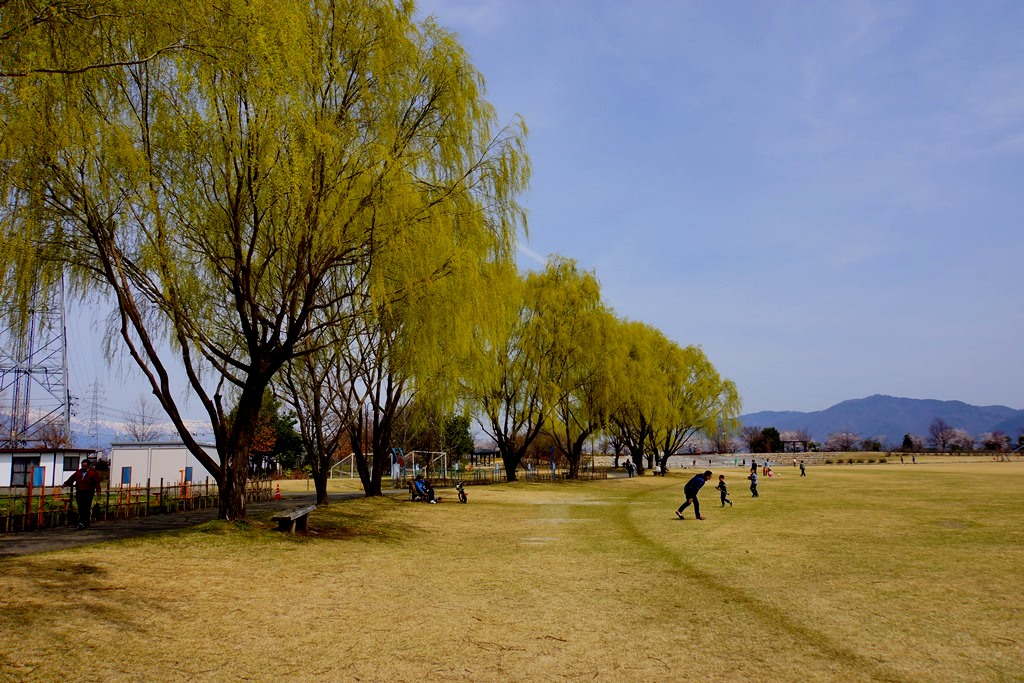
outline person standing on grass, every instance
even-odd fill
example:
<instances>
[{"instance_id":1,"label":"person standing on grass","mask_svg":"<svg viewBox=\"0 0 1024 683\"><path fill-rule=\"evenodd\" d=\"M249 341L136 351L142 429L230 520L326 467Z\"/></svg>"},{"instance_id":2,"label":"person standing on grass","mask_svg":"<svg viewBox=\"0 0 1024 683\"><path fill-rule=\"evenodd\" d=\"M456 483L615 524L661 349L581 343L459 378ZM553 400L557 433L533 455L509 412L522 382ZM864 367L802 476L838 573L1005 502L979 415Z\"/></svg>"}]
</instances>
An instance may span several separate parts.
<instances>
[{"instance_id":1,"label":"person standing on grass","mask_svg":"<svg viewBox=\"0 0 1024 683\"><path fill-rule=\"evenodd\" d=\"M720 491L721 501L721 507L724 507L727 502L732 507L733 503L727 496L728 494L726 485L724 475L719 475L719 480L716 489Z\"/></svg>"},{"instance_id":2,"label":"person standing on grass","mask_svg":"<svg viewBox=\"0 0 1024 683\"><path fill-rule=\"evenodd\" d=\"M805 463L802 459L799 464L800 474L801 478L806 476L806 467Z\"/></svg>"},{"instance_id":3,"label":"person standing on grass","mask_svg":"<svg viewBox=\"0 0 1024 683\"><path fill-rule=\"evenodd\" d=\"M100 493L101 479L99 472L92 467L88 459L84 458L79 469L74 472L65 482L63 486L70 486L74 487L79 516L78 529L87 529L90 525L91 513L94 496Z\"/></svg>"},{"instance_id":4,"label":"person standing on grass","mask_svg":"<svg viewBox=\"0 0 1024 683\"><path fill-rule=\"evenodd\" d=\"M712 472L708 470L703 473L696 475L684 486L685 502L677 509L676 514L680 519L684 519L683 511L693 503L695 516L698 521L706 519L700 515L698 495L699 491L702 487L712 476Z\"/></svg>"},{"instance_id":5,"label":"person standing on grass","mask_svg":"<svg viewBox=\"0 0 1024 683\"><path fill-rule=\"evenodd\" d=\"M751 481L750 488L752 493L752 497L759 497L757 489L758 474L755 467L750 473L747 478Z\"/></svg>"}]
</instances>

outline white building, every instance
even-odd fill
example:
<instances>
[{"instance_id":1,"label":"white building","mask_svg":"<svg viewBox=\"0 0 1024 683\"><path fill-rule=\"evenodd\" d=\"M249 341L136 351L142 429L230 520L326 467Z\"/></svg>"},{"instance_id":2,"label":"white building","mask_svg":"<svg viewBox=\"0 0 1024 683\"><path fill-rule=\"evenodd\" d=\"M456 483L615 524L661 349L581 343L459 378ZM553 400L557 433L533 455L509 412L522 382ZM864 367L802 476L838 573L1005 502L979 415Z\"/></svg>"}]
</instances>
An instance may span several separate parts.
<instances>
[{"instance_id":1,"label":"white building","mask_svg":"<svg viewBox=\"0 0 1024 683\"><path fill-rule=\"evenodd\" d=\"M48 487L59 486L79 467L82 459L93 455L95 451L91 449L75 448L43 448L17 448L0 450L0 487L25 487L32 483L37 486L39 481L33 482L34 473L37 468L42 468L42 484Z\"/></svg>"},{"instance_id":2,"label":"white building","mask_svg":"<svg viewBox=\"0 0 1024 683\"><path fill-rule=\"evenodd\" d=\"M213 482L214 478L182 442L133 442L133 443L112 443L110 454L110 487L115 488L122 486L150 486L171 485L185 482L202 483L208 479ZM200 444L212 457L217 458L216 446L209 444Z\"/></svg>"}]
</instances>

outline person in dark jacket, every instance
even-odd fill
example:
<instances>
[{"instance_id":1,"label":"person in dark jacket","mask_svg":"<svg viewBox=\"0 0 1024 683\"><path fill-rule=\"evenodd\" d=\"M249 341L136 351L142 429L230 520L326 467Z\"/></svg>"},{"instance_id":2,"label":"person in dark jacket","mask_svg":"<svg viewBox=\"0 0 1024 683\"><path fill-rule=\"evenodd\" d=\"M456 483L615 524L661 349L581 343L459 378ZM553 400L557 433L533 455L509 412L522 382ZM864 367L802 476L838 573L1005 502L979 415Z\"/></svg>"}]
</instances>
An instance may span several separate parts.
<instances>
[{"instance_id":1,"label":"person in dark jacket","mask_svg":"<svg viewBox=\"0 0 1024 683\"><path fill-rule=\"evenodd\" d=\"M74 472L65 482L63 486L71 486L75 488L76 501L79 517L78 529L87 529L90 525L92 505L94 496L100 493L101 485L101 478L99 472L91 467L91 463L87 458L83 458L80 468Z\"/></svg>"},{"instance_id":2,"label":"person in dark jacket","mask_svg":"<svg viewBox=\"0 0 1024 683\"><path fill-rule=\"evenodd\" d=\"M683 511L693 503L694 508L695 518L698 520L706 519L700 515L698 495L699 491L704 484L712 478L712 471L708 470L703 473L695 476L684 486L685 502L677 509L676 514L680 519L684 519Z\"/></svg>"}]
</instances>

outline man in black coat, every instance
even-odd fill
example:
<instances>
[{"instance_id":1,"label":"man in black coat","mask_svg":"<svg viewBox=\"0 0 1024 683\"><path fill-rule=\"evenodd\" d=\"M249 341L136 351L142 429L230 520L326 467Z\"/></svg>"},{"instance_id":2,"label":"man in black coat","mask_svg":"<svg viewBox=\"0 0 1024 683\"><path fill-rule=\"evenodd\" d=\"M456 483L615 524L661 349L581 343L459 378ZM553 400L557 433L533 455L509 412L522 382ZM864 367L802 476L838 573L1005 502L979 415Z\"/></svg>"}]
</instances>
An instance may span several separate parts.
<instances>
[{"instance_id":1,"label":"man in black coat","mask_svg":"<svg viewBox=\"0 0 1024 683\"><path fill-rule=\"evenodd\" d=\"M695 475L684 487L684 492L686 499L684 503L677 509L676 514L680 519L684 519L683 511L693 503L695 516L698 521L706 519L700 515L698 495L699 491L705 483L711 479L712 475L712 471L708 470L703 473Z\"/></svg>"}]
</instances>

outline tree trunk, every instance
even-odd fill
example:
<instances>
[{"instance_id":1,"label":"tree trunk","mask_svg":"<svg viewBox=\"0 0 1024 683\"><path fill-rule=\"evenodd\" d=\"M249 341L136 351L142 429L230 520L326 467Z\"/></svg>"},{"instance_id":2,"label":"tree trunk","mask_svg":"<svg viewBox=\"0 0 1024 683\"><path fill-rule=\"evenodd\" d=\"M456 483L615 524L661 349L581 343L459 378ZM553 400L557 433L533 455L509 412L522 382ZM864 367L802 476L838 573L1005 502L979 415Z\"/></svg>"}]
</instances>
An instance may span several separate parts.
<instances>
[{"instance_id":1,"label":"tree trunk","mask_svg":"<svg viewBox=\"0 0 1024 683\"><path fill-rule=\"evenodd\" d=\"M579 471L583 448L587 439L591 433L591 429L581 433L572 445L568 454L566 454L569 465L568 479L575 480L579 478Z\"/></svg>"},{"instance_id":2,"label":"tree trunk","mask_svg":"<svg viewBox=\"0 0 1024 683\"><path fill-rule=\"evenodd\" d=\"M517 471L522 459L522 453L507 453L503 451L501 454L503 463L505 469L507 482L513 482L518 480Z\"/></svg>"},{"instance_id":3,"label":"tree trunk","mask_svg":"<svg viewBox=\"0 0 1024 683\"><path fill-rule=\"evenodd\" d=\"M567 458L569 466L567 475L567 479L571 480L575 480L579 478L579 466L580 458L574 455Z\"/></svg>"},{"instance_id":4,"label":"tree trunk","mask_svg":"<svg viewBox=\"0 0 1024 683\"><path fill-rule=\"evenodd\" d=\"M373 466L370 475L370 489L365 492L367 496L376 496L383 495L382 490L382 481L383 473L389 468L391 451L390 445L386 447L382 446L374 449L373 457Z\"/></svg>"},{"instance_id":5,"label":"tree trunk","mask_svg":"<svg viewBox=\"0 0 1024 683\"><path fill-rule=\"evenodd\" d=\"M643 451L635 450L631 447L627 446L629 453L629 457L632 459L637 470L637 476L642 476L644 473L644 464Z\"/></svg>"},{"instance_id":6,"label":"tree trunk","mask_svg":"<svg viewBox=\"0 0 1024 683\"><path fill-rule=\"evenodd\" d=\"M230 427L222 455L222 467L223 481L221 485L219 505L219 518L231 521L245 519L247 515L246 496L246 486L249 475L249 460L253 439L257 426L265 383L258 385L249 385L244 388L237 407L233 423Z\"/></svg>"},{"instance_id":7,"label":"tree trunk","mask_svg":"<svg viewBox=\"0 0 1024 683\"><path fill-rule=\"evenodd\" d=\"M371 477L371 468L361 448L357 447L354 450L356 466L364 492L365 496L369 497L380 494L379 487L376 493L374 493Z\"/></svg>"},{"instance_id":8,"label":"tree trunk","mask_svg":"<svg viewBox=\"0 0 1024 683\"><path fill-rule=\"evenodd\" d=\"M327 484L328 474L325 467L314 468L313 477L316 493L316 504L319 506L328 504Z\"/></svg>"},{"instance_id":9,"label":"tree trunk","mask_svg":"<svg viewBox=\"0 0 1024 683\"><path fill-rule=\"evenodd\" d=\"M231 520L241 520L247 517L246 489L249 473L247 453L245 457L239 457L235 467L232 468L231 477L233 480L233 485L229 499L229 511L226 519Z\"/></svg>"}]
</instances>

